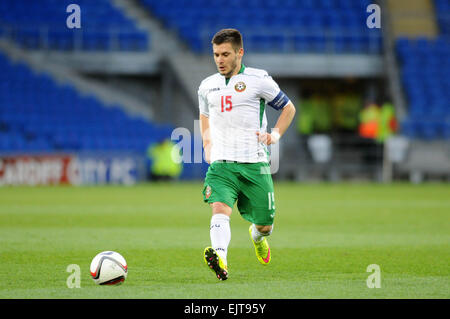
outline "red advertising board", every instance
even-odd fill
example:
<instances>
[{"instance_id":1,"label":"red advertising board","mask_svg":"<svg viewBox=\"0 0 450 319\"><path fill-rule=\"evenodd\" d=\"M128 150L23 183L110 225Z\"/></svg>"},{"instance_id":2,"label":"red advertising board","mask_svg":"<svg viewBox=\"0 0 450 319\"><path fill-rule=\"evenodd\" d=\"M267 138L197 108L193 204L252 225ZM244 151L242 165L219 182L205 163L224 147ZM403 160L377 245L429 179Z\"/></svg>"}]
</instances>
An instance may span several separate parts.
<instances>
[{"instance_id":1,"label":"red advertising board","mask_svg":"<svg viewBox=\"0 0 450 319\"><path fill-rule=\"evenodd\" d=\"M69 173L69 166L74 157L70 155L24 155L22 156L0 157L0 185L40 185L63 184L71 184Z\"/></svg>"},{"instance_id":2,"label":"red advertising board","mask_svg":"<svg viewBox=\"0 0 450 319\"><path fill-rule=\"evenodd\" d=\"M15 185L55 185L59 184L82 185L109 184L119 184L132 185L145 178L145 166L143 156L139 156L131 154L49 154L45 155L32 155L0 156L0 186Z\"/></svg>"}]
</instances>

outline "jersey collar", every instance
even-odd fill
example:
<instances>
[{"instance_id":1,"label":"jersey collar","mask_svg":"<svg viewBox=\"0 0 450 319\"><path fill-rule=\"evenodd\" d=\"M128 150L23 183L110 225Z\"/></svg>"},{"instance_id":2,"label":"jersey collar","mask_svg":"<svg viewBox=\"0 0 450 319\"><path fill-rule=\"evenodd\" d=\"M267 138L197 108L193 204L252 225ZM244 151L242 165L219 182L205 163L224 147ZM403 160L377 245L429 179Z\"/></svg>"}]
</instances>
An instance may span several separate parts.
<instances>
[{"instance_id":1,"label":"jersey collar","mask_svg":"<svg viewBox=\"0 0 450 319\"><path fill-rule=\"evenodd\" d=\"M241 67L238 73L239 74L243 73L246 67L243 63L241 63ZM225 78L225 82L227 86L231 78Z\"/></svg>"},{"instance_id":2,"label":"jersey collar","mask_svg":"<svg viewBox=\"0 0 450 319\"><path fill-rule=\"evenodd\" d=\"M246 66L242 63L241 62L241 67L238 73L239 74L243 73L245 69Z\"/></svg>"}]
</instances>

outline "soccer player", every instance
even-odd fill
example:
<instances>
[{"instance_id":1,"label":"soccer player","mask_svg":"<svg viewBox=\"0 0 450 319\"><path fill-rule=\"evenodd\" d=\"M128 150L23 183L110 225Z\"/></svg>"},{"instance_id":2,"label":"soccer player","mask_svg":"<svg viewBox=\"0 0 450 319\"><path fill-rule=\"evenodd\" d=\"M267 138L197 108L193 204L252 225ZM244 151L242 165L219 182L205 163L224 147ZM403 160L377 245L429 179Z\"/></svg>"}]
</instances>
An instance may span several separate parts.
<instances>
[{"instance_id":1,"label":"soccer player","mask_svg":"<svg viewBox=\"0 0 450 319\"><path fill-rule=\"evenodd\" d=\"M204 260L220 281L228 279L227 254L228 246L231 238L230 217L235 202L242 217L251 223L249 229L250 237L254 245L257 258L261 264L268 265L271 259L270 247L266 238L272 233L275 213L275 202L273 182L270 173L268 146L278 142L289 126L295 116L295 107L266 71L245 66L242 62L244 53L242 36L237 29L223 29L216 33L212 40L213 53L218 72L201 81L198 92L200 116L200 126L206 162L210 163L204 183L203 193L204 201L208 203L212 209L210 228L211 247L204 248ZM266 132L267 122L265 111L266 105L282 111L271 133Z\"/></svg>"}]
</instances>

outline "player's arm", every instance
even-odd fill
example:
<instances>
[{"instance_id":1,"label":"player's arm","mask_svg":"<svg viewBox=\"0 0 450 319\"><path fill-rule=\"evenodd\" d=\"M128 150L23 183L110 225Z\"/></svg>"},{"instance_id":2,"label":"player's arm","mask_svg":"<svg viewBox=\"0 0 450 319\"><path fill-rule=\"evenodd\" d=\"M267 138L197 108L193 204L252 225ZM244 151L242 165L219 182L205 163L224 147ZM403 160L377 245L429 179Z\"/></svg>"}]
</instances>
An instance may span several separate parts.
<instances>
[{"instance_id":1,"label":"player's arm","mask_svg":"<svg viewBox=\"0 0 450 319\"><path fill-rule=\"evenodd\" d=\"M267 74L260 80L260 96L268 102L267 105L281 112L276 124L271 133L263 132L257 132L259 141L268 145L277 143L290 125L296 113L296 108L286 94L281 90L276 82Z\"/></svg>"},{"instance_id":2,"label":"player's arm","mask_svg":"<svg viewBox=\"0 0 450 319\"><path fill-rule=\"evenodd\" d=\"M210 158L211 142L209 120L209 111L208 104L205 99L200 88L198 92L199 106L199 113L200 113L199 117L200 129L203 145L205 161L210 164Z\"/></svg>"},{"instance_id":3,"label":"player's arm","mask_svg":"<svg viewBox=\"0 0 450 319\"><path fill-rule=\"evenodd\" d=\"M271 133L269 137L270 139L268 145L275 143L281 138L288 128L293 120L296 112L296 108L295 107L291 101L289 101L289 103L283 108L281 113L274 128L273 128Z\"/></svg>"},{"instance_id":4,"label":"player's arm","mask_svg":"<svg viewBox=\"0 0 450 319\"><path fill-rule=\"evenodd\" d=\"M256 133L258 137L259 141L269 145L277 143L280 138L281 138L288 128L293 120L296 112L296 108L290 100L283 108L274 128L273 128L271 133L262 133L258 132Z\"/></svg>"},{"instance_id":5,"label":"player's arm","mask_svg":"<svg viewBox=\"0 0 450 319\"><path fill-rule=\"evenodd\" d=\"M209 127L209 117L203 114L200 114L200 130L203 144L203 148L205 153L205 159L207 163L210 163L210 159L211 141Z\"/></svg>"}]
</instances>

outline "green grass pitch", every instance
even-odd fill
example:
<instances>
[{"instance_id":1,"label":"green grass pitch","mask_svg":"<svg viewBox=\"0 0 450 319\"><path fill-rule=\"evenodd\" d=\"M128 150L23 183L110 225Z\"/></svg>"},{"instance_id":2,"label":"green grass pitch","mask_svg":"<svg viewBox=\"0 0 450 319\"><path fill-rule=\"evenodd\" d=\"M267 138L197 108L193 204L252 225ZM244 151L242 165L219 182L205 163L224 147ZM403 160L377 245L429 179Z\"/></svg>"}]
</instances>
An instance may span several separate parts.
<instances>
[{"instance_id":1,"label":"green grass pitch","mask_svg":"<svg viewBox=\"0 0 450 319\"><path fill-rule=\"evenodd\" d=\"M210 208L202 202L201 183L147 184L131 187L109 186L81 187L2 187L0 191L0 298L156 298L161 299L184 298L284 298L450 298L450 189L448 184L428 184L420 185L398 184L389 185L371 184L296 184L275 182L276 215L273 235L269 239L272 252L272 260L269 266L260 265L256 258L248 233L248 223L240 217L235 207L231 219L232 236L228 256L230 278L221 283L205 265L202 256L204 247L209 246ZM113 250L122 254L128 262L129 270L127 281L119 286L97 286L90 277L89 266L93 257L103 250ZM71 263L81 266L81 288L68 288L66 282L70 274L66 269ZM373 263L380 267L381 288L368 288L366 281L371 274L366 268Z\"/></svg>"}]
</instances>

